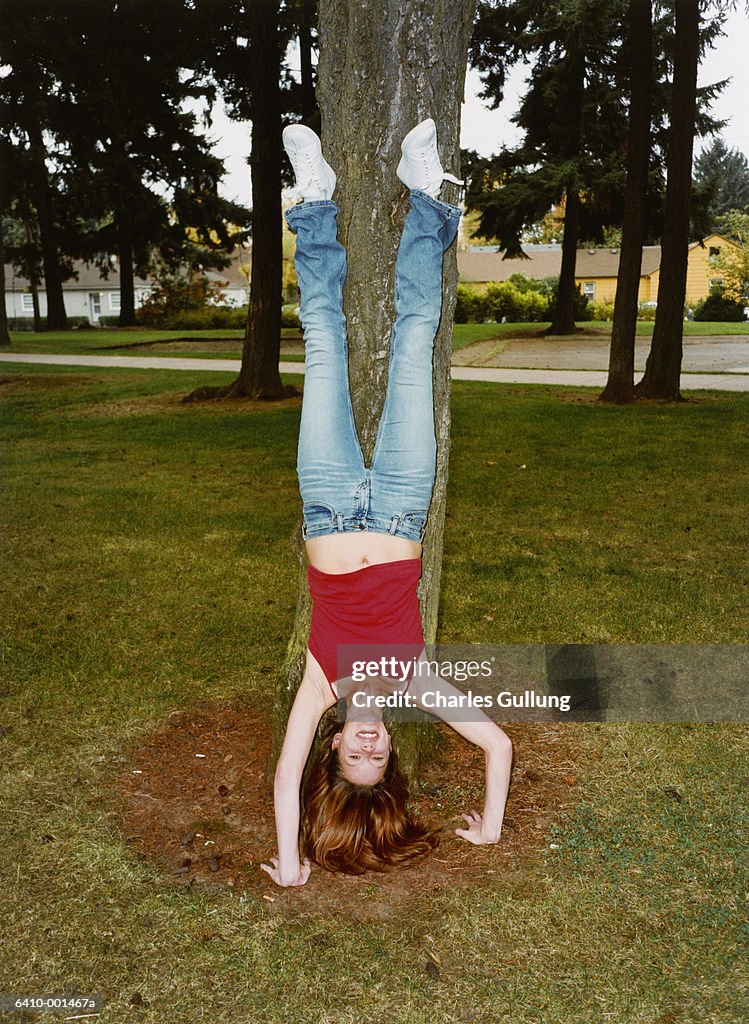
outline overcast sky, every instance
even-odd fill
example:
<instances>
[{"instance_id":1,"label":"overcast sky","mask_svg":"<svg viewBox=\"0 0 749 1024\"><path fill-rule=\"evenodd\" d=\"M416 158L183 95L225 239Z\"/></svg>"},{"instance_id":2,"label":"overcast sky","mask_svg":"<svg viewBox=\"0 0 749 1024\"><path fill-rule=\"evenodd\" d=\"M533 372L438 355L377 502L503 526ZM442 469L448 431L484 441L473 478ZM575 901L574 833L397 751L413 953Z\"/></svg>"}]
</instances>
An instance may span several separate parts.
<instances>
[{"instance_id":1,"label":"overcast sky","mask_svg":"<svg viewBox=\"0 0 749 1024\"><path fill-rule=\"evenodd\" d=\"M726 78L732 79L712 107L713 115L728 122L722 134L729 147L739 149L749 158L749 19L745 14L733 13L726 20L724 34L700 66L699 85L705 85ZM477 73L469 71L466 84L466 97L462 112L461 146L488 156L504 145L518 141L519 133L509 119L515 112L524 87L525 69L516 67L510 74L504 101L498 110L489 110L478 97L481 82ZM211 136L216 139L215 151L224 161L226 169L222 190L226 197L250 204L248 156L250 147L250 133L248 125L230 121L220 108L215 108ZM696 152L704 144L697 139Z\"/></svg>"}]
</instances>

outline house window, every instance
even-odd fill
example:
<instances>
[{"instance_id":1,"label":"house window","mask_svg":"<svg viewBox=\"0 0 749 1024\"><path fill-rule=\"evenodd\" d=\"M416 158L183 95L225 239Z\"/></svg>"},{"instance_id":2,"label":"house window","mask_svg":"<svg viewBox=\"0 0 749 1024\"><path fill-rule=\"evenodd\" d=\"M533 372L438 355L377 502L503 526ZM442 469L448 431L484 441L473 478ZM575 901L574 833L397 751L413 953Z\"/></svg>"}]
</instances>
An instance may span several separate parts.
<instances>
[{"instance_id":1,"label":"house window","mask_svg":"<svg viewBox=\"0 0 749 1024\"><path fill-rule=\"evenodd\" d=\"M595 290L596 286L594 281L585 281L583 287L583 293L585 297L593 301L595 297Z\"/></svg>"},{"instance_id":2,"label":"house window","mask_svg":"<svg viewBox=\"0 0 749 1024\"><path fill-rule=\"evenodd\" d=\"M718 290L722 289L723 283L723 278L711 278L710 281L710 290Z\"/></svg>"},{"instance_id":3,"label":"house window","mask_svg":"<svg viewBox=\"0 0 749 1024\"><path fill-rule=\"evenodd\" d=\"M33 295L30 293L22 293L21 298L21 304L22 312L33 312Z\"/></svg>"},{"instance_id":4,"label":"house window","mask_svg":"<svg viewBox=\"0 0 749 1024\"><path fill-rule=\"evenodd\" d=\"M721 250L719 246L710 246L709 249L709 257L718 257Z\"/></svg>"},{"instance_id":5,"label":"house window","mask_svg":"<svg viewBox=\"0 0 749 1024\"><path fill-rule=\"evenodd\" d=\"M119 292L109 292L109 307L111 311L119 312L121 308L121 296Z\"/></svg>"}]
</instances>

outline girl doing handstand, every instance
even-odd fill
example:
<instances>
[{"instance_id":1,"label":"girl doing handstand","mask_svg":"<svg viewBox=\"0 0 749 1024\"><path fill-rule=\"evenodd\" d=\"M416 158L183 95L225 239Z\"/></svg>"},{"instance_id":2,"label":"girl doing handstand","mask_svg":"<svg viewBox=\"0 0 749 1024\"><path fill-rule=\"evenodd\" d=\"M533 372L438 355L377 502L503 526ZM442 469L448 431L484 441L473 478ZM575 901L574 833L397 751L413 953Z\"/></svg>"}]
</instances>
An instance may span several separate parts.
<instances>
[{"instance_id":1,"label":"girl doing handstand","mask_svg":"<svg viewBox=\"0 0 749 1024\"><path fill-rule=\"evenodd\" d=\"M347 258L337 238L334 172L323 157L319 138L307 127L293 124L284 130L284 145L293 167L302 202L287 210L286 221L296 236L296 263L307 361L297 464L313 611L305 671L289 717L274 784L278 855L262 868L281 886L303 885L310 875L310 859L327 868L357 873L401 863L427 852L436 844L435 834L413 822L406 809L407 789L383 721L373 714L367 722L349 715L342 727L327 730L320 753L312 757L302 788L302 778L320 719L342 696L336 684L350 675L351 664L338 657L340 644L413 645L423 653L423 635L416 589L421 573L421 547L434 481L436 452L432 389L432 350L441 312L443 255L456 236L461 209L437 199L444 179L459 181L444 173L438 157L435 122L428 118L405 137L397 175L410 190L410 203L396 260L396 319L391 339L387 393L370 467L365 466L354 420L349 390L346 325L341 301ZM506 734L479 711L471 722L449 722L464 738L480 746L486 754L486 792L483 813L465 814L466 827L454 831L476 845L499 842L510 775L513 748ZM412 674L409 691L416 707L425 689L457 694L453 685L429 672ZM300 824L303 832L304 860L299 855Z\"/></svg>"}]
</instances>

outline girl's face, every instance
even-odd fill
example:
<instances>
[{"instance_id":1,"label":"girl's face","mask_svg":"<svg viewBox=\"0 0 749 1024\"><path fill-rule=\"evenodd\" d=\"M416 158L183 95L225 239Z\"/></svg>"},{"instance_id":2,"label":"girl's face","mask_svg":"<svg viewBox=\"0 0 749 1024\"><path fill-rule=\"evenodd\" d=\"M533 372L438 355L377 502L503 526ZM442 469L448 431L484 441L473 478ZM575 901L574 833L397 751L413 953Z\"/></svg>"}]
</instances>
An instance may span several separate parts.
<instances>
[{"instance_id":1,"label":"girl's face","mask_svg":"<svg viewBox=\"0 0 749 1024\"><path fill-rule=\"evenodd\" d=\"M382 721L368 722L347 721L340 732L335 734L332 741L332 748L337 751L342 771L349 782L358 785L374 785L381 780L385 772L392 747L391 738Z\"/></svg>"}]
</instances>

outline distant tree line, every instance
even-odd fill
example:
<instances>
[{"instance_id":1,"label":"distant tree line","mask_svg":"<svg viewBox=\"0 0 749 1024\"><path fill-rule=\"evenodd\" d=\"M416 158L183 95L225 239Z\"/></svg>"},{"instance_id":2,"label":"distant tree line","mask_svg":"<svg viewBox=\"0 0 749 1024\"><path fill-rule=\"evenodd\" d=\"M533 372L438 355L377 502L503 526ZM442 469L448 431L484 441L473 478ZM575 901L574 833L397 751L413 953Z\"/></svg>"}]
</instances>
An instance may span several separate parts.
<instances>
[{"instance_id":1,"label":"distant tree line","mask_svg":"<svg viewBox=\"0 0 749 1024\"><path fill-rule=\"evenodd\" d=\"M41 327L37 294L43 279L47 302L47 329L67 328L62 284L72 276L75 259L95 263L106 278L115 256L121 277L120 326L135 324L134 278L159 266L168 271L226 267L230 251L252 231L257 257L254 262L244 370L254 353L265 353L266 390L281 392L277 366L281 267L281 129L284 118L316 117L311 58L316 6L312 0L207 0L79 0L75 3L41 0L30 6L4 5L0 14L0 62L8 71L0 80L0 157L2 161L0 255L15 264L31 283L37 327ZM225 168L212 151L210 132L211 108L220 97L233 118L253 121L252 174L253 211L222 198L217 189ZM301 83L284 62L291 38L296 39L303 71Z\"/></svg>"},{"instance_id":2,"label":"distant tree line","mask_svg":"<svg viewBox=\"0 0 749 1024\"><path fill-rule=\"evenodd\" d=\"M106 276L112 254L118 259L122 292L120 325L131 325L135 318L133 280L158 261L166 268L226 266L228 252L252 230L253 256L250 302L240 376L229 386L193 392L192 399L226 394L273 398L286 394L278 372L282 269L280 196L285 174L279 135L286 120L300 120L319 128L316 94L317 2L311 0L83 0L73 4L41 0L28 9L6 4L0 16L0 60L10 72L0 79L0 152L5 170L0 197L5 254L29 277L34 295L44 278L50 329L67 325L61 290L76 258L95 262ZM634 338L642 243L661 239L663 252L654 344L639 394L678 398L687 241L718 229L728 213L749 203L749 170L745 158L716 138L692 164L693 139L722 127L709 116L709 104L725 83L696 89L697 63L720 32L729 0L570 0L559 6L536 0L479 0L468 59L481 74L484 98L493 107L502 101L508 70L523 61L529 77L515 119L523 134L519 146L501 147L491 159L463 152L468 208L479 213L479 234L496 241L510 257L519 253L523 242L551 229L562 241L562 266L551 312L550 333L573 332L579 302L574 264L578 245L616 239L621 251L607 399L626 402L634 398ZM223 169L201 127L219 97L232 117L252 122L252 212L222 199L217 190ZM286 60L293 42L295 69Z\"/></svg>"},{"instance_id":3,"label":"distant tree line","mask_svg":"<svg viewBox=\"0 0 749 1024\"><path fill-rule=\"evenodd\" d=\"M572 0L562 5L549 5L537 0L481 0L469 57L482 76L484 98L494 107L502 101L508 70L520 61L528 65L527 87L514 120L524 132L519 146L502 148L491 159L464 152L468 208L479 211L479 234L495 239L509 257L521 254L523 244L554 207L561 213L562 267L549 333L562 334L575 331L575 259L582 242L602 244L616 230L621 248L608 386L603 398L630 402L634 396L634 341L642 245L648 240L662 242L660 286L653 344L645 374L637 389L638 395L678 399L688 240L713 232L730 204L744 205L749 184L745 160L717 142L703 153L695 167L696 188L692 188L693 138L719 130L722 125L709 116L709 104L726 82L696 89L699 58L719 35L728 3L679 0Z\"/></svg>"}]
</instances>

